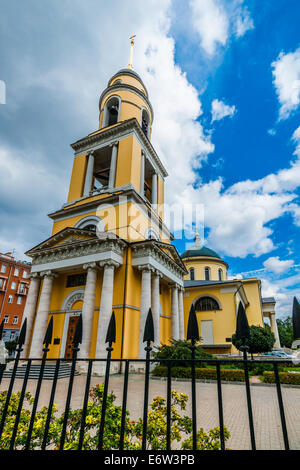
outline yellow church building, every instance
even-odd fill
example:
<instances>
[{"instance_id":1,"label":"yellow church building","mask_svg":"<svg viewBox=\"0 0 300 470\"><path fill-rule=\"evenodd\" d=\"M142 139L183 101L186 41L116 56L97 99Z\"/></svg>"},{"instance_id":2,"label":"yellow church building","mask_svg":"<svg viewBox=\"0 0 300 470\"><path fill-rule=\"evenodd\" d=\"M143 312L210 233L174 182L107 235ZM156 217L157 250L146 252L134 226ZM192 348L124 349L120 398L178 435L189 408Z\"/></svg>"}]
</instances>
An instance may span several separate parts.
<instances>
[{"instance_id":1,"label":"yellow church building","mask_svg":"<svg viewBox=\"0 0 300 470\"><path fill-rule=\"evenodd\" d=\"M246 309L249 323L263 326L263 316L270 316L272 328L276 329L274 299L262 302L259 279L227 280L227 264L213 251L201 246L198 234L193 248L180 255L172 243L173 237L164 221L164 183L168 174L151 143L151 132L153 121L153 111L144 82L130 65L111 77L99 100L99 128L73 144L74 160L67 201L62 207L48 215L54 221L51 237L26 252L32 259L31 282L24 314L28 323L28 332L24 352L27 357L41 357L43 340L49 319L53 316L54 328L49 357L71 358L74 332L80 313L83 321L83 338L78 357L106 357L105 337L111 314L115 312L117 336L112 358L135 358L144 357L143 333L147 314L150 306L153 312L156 345L169 342L170 338L184 339L191 303L195 305L204 346L214 352L225 353L234 352L230 337L235 331L238 302L242 301Z\"/></svg>"}]
</instances>

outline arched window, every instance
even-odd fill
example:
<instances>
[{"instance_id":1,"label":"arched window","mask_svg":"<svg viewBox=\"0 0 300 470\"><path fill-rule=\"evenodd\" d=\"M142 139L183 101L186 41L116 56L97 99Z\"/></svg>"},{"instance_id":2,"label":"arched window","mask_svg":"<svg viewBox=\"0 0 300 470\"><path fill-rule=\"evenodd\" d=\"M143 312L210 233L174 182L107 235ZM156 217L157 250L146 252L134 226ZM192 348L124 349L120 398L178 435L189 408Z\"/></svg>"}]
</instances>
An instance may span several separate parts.
<instances>
[{"instance_id":1,"label":"arched window","mask_svg":"<svg viewBox=\"0 0 300 470\"><path fill-rule=\"evenodd\" d=\"M145 238L148 239L152 239L160 241L161 239L159 233L152 227L148 227L147 231L146 229Z\"/></svg>"},{"instance_id":2,"label":"arched window","mask_svg":"<svg viewBox=\"0 0 300 470\"><path fill-rule=\"evenodd\" d=\"M83 229L86 230L90 230L94 232L104 232L105 230L105 225L103 220L96 216L89 216L80 220L75 226L75 228Z\"/></svg>"},{"instance_id":3,"label":"arched window","mask_svg":"<svg viewBox=\"0 0 300 470\"><path fill-rule=\"evenodd\" d=\"M210 297L203 297L199 299L198 299L195 304L195 310L198 311L207 311L220 310L220 308L218 302L214 299Z\"/></svg>"},{"instance_id":4,"label":"arched window","mask_svg":"<svg viewBox=\"0 0 300 470\"><path fill-rule=\"evenodd\" d=\"M205 267L205 279L206 281L210 280L210 269L209 267Z\"/></svg>"},{"instance_id":5,"label":"arched window","mask_svg":"<svg viewBox=\"0 0 300 470\"><path fill-rule=\"evenodd\" d=\"M142 119L141 126L144 133L148 138L149 132L149 116L146 110L144 108L142 111Z\"/></svg>"},{"instance_id":6,"label":"arched window","mask_svg":"<svg viewBox=\"0 0 300 470\"><path fill-rule=\"evenodd\" d=\"M113 97L112 97L106 102L104 110L103 123L103 127L105 127L113 125L119 122L120 105L120 101L119 97L115 96Z\"/></svg>"},{"instance_id":7,"label":"arched window","mask_svg":"<svg viewBox=\"0 0 300 470\"><path fill-rule=\"evenodd\" d=\"M189 271L190 276L190 280L195 280L195 272L194 268L190 268Z\"/></svg>"},{"instance_id":8,"label":"arched window","mask_svg":"<svg viewBox=\"0 0 300 470\"><path fill-rule=\"evenodd\" d=\"M223 273L222 269L219 269L218 271L218 275L219 281L222 281L223 279Z\"/></svg>"}]
</instances>

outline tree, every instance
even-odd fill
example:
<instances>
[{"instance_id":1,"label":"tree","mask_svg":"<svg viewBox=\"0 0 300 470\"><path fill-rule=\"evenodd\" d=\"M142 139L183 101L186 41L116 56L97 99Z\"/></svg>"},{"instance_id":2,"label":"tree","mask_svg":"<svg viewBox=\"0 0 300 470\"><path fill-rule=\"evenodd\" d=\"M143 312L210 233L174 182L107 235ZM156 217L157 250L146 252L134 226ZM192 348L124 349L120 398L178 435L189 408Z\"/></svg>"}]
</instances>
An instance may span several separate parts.
<instances>
[{"instance_id":1,"label":"tree","mask_svg":"<svg viewBox=\"0 0 300 470\"><path fill-rule=\"evenodd\" d=\"M153 358L157 360L161 365L166 365L165 359L172 359L174 362L171 364L175 367L190 367L191 363L187 361L191 360L192 356L191 347L191 342L184 340L178 340L172 339L169 346L164 344L159 347L156 347L157 351L153 351ZM202 348L198 342L195 351L195 356L196 360L201 359L210 359L214 357L211 354L204 352ZM195 366L199 365L198 361Z\"/></svg>"},{"instance_id":2,"label":"tree","mask_svg":"<svg viewBox=\"0 0 300 470\"><path fill-rule=\"evenodd\" d=\"M273 333L272 333L270 329L259 326L251 325L250 328L250 338L246 340L246 344L249 348L248 351L253 357L253 354L267 352L271 351L275 342L275 337ZM236 338L236 334L232 334L232 342L235 347L239 350L241 350L242 340Z\"/></svg>"},{"instance_id":3,"label":"tree","mask_svg":"<svg viewBox=\"0 0 300 470\"><path fill-rule=\"evenodd\" d=\"M277 324L280 341L281 346L284 346L290 348L292 344L294 338L293 337L293 323L292 318L293 317L289 316L283 320L279 319L277 320Z\"/></svg>"}]
</instances>

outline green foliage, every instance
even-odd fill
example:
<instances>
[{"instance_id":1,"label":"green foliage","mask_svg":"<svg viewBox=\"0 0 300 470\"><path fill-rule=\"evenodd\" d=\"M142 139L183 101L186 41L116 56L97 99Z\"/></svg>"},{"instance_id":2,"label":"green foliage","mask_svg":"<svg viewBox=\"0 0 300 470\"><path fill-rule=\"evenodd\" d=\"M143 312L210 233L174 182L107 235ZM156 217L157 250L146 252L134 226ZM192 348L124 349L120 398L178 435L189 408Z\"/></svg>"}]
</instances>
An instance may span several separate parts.
<instances>
[{"instance_id":1,"label":"green foliage","mask_svg":"<svg viewBox=\"0 0 300 470\"><path fill-rule=\"evenodd\" d=\"M281 346L284 347L291 348L291 347L293 340L293 326L292 317L290 316L283 320L279 319L277 319L277 324L280 341Z\"/></svg>"},{"instance_id":2,"label":"green foliage","mask_svg":"<svg viewBox=\"0 0 300 470\"><path fill-rule=\"evenodd\" d=\"M147 418L147 425L146 444L148 449L157 450L166 450L167 416L167 409L166 400L162 397L156 397L150 405ZM182 449L190 449L190 437L192 430L192 419L184 413L187 407L188 396L182 393L171 391L171 442L175 441L181 443ZM97 448L99 427L101 419L104 386L102 384L94 387L90 392L90 400L87 407L86 421L83 444L83 450L93 450ZM120 440L122 408L114 404L116 397L112 392L107 395L107 404L103 440L103 450L118 449ZM126 412L124 450L141 450L143 430L143 419L135 421L130 419L129 412ZM15 449L22 450L25 446L31 415L30 409L34 400L32 396L28 391L25 395L15 442ZM70 410L68 415L66 439L63 450L76 450L78 446L81 426L82 409ZM11 395L7 416L2 436L0 440L0 450L9 449L20 398L20 393ZM51 416L47 445L49 449L58 450L59 448L64 415L57 417L57 406L54 404ZM36 413L33 429L30 449L40 449L43 441L45 425L48 411L47 407L44 407ZM213 428L206 433L201 429L197 435L198 449L216 450L220 448L218 441L220 437L218 428ZM3 410L8 392L0 392L0 417ZM225 427L225 440L231 436ZM183 441L183 436L188 438Z\"/></svg>"},{"instance_id":3,"label":"green foliage","mask_svg":"<svg viewBox=\"0 0 300 470\"><path fill-rule=\"evenodd\" d=\"M300 385L300 373L284 372L279 372L279 375L280 383L287 384ZM263 375L263 381L266 383L275 383L275 379L274 372L265 371Z\"/></svg>"},{"instance_id":4,"label":"green foliage","mask_svg":"<svg viewBox=\"0 0 300 470\"><path fill-rule=\"evenodd\" d=\"M190 367L190 362L184 362L184 360L188 360L192 358L191 347L190 349L191 344L189 341L181 340L176 340L172 339L170 345L162 345L156 349L158 350L153 352L153 358L157 360L161 366L166 364L162 359L170 359L174 360L173 366L186 367ZM195 355L196 360L203 359L212 359L213 357L211 354L205 353L199 343L196 344ZM200 365L199 361L197 365Z\"/></svg>"},{"instance_id":5,"label":"green foliage","mask_svg":"<svg viewBox=\"0 0 300 470\"><path fill-rule=\"evenodd\" d=\"M221 445L220 444L220 430L219 426L209 430L208 434L204 432L202 427L197 433L197 450L220 450ZM193 441L192 436L183 442L182 449L187 450L193 450ZM224 431L224 441L228 440L230 436L228 429L225 426ZM230 449L225 449L228 450Z\"/></svg>"},{"instance_id":6,"label":"green foliage","mask_svg":"<svg viewBox=\"0 0 300 470\"><path fill-rule=\"evenodd\" d=\"M221 379L227 381L244 381L244 371L240 369L221 369ZM215 368L195 368L195 374L197 379L217 380L216 370ZM191 368L185 367L172 367L171 371L172 377L181 378L191 378ZM157 366L152 372L153 376L166 377L168 373L168 370L166 366Z\"/></svg>"},{"instance_id":7,"label":"green foliage","mask_svg":"<svg viewBox=\"0 0 300 470\"><path fill-rule=\"evenodd\" d=\"M12 341L9 341L5 342L5 346L8 352L11 354L15 351L17 346L17 342L18 340L16 339Z\"/></svg>"},{"instance_id":8,"label":"green foliage","mask_svg":"<svg viewBox=\"0 0 300 470\"><path fill-rule=\"evenodd\" d=\"M251 354L267 352L271 351L275 342L275 337L273 333L268 329L260 326L250 325L250 338L246 340L246 344L249 348L248 352ZM232 342L235 347L239 350L241 350L242 340L236 338L236 334L232 334Z\"/></svg>"}]
</instances>

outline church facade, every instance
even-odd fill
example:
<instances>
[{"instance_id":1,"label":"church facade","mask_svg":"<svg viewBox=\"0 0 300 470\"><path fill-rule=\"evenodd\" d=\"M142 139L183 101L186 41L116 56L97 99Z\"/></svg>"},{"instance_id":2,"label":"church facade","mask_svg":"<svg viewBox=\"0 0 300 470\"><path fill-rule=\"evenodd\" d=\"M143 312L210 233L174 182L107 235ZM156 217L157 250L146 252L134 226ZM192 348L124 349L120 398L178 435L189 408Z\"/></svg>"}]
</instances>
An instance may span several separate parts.
<instances>
[{"instance_id":1,"label":"church facade","mask_svg":"<svg viewBox=\"0 0 300 470\"><path fill-rule=\"evenodd\" d=\"M172 244L173 237L164 221L164 184L167 172L151 143L153 112L146 87L138 74L131 67L118 71L109 81L99 100L99 129L72 144L74 159L67 203L48 216L54 221L51 236L27 252L32 259L31 282L24 314L28 323L28 331L24 354L33 358L41 357L43 340L49 319L53 316L53 341L50 347L49 357L71 358L74 332L80 313L83 321L83 338L78 357L106 357L105 337L112 310L115 314L117 335L112 358L135 358L144 357L143 333L147 314L150 306L153 312L156 345L169 342L170 338L184 339L190 307L194 303L198 317L201 336L206 347L218 352L234 352L229 338L234 333L237 305L240 300L244 303L250 324L263 325L263 317L274 311L274 303L270 302L264 311L260 291L260 282L256 279L228 281L227 276L227 264L217 254L202 246L197 235L194 248L180 255Z\"/></svg>"}]
</instances>

